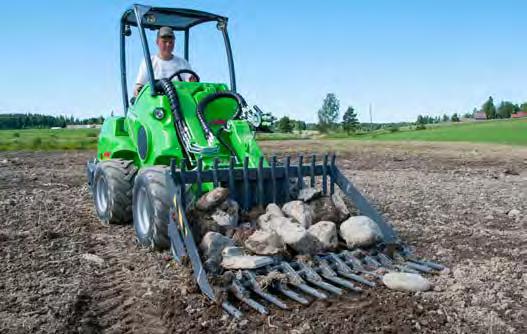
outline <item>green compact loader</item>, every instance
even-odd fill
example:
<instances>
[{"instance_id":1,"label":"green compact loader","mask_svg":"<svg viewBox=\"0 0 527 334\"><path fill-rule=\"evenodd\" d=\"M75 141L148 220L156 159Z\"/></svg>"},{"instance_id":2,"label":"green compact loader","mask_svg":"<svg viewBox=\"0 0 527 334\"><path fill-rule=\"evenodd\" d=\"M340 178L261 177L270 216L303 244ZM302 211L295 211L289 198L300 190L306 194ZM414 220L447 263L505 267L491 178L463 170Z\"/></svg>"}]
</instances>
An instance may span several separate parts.
<instances>
[{"instance_id":1,"label":"green compact loader","mask_svg":"<svg viewBox=\"0 0 527 334\"><path fill-rule=\"evenodd\" d=\"M141 245L158 249L169 249L175 260L183 264L190 263L198 286L206 296L220 305L232 316L240 318L245 307L267 315L269 304L284 309L291 307L285 300L308 305L312 300L328 298L330 294L356 293L374 285L381 276L378 270L413 273L420 272L429 273L441 270L442 265L415 258L377 211L341 172L335 163L335 156L281 157L265 158L253 136L261 121L261 110L256 106L250 107L241 95L237 93L233 60L227 28L227 18L202 11L134 5L123 13L120 23L120 47L122 94L125 116L107 118L101 128L96 158L87 163L87 176L98 216L103 224L124 224L133 223L138 241ZM370 218L379 230L379 238L375 244L365 248L349 247L340 240L335 250L312 253L309 261L301 261L291 249L277 256L261 257L247 268L207 270L205 255L198 245L202 236L196 227L199 223L189 214L203 195L220 188L227 189L229 199L236 202L241 216L250 217L250 213L272 203L281 205L295 199L302 189L311 188L328 197L338 192L359 214ZM213 21L224 38L231 84L200 82L198 73L188 70L178 71L168 78L158 80L154 78L146 31L168 26L184 34L184 56L188 61L190 30L196 25ZM129 99L126 72L125 41L133 29L139 34L149 80L136 97ZM192 74L198 82L181 81L182 74ZM238 228L247 230L247 223Z\"/></svg>"}]
</instances>

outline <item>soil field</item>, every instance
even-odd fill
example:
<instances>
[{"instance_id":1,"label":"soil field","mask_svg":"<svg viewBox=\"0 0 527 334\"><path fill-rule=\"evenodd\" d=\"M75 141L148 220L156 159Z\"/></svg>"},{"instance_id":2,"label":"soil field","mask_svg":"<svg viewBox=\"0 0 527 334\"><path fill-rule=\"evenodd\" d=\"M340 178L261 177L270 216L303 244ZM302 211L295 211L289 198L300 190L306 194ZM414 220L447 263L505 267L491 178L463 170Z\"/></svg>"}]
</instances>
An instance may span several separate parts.
<instances>
[{"instance_id":1,"label":"soil field","mask_svg":"<svg viewBox=\"0 0 527 334\"><path fill-rule=\"evenodd\" d=\"M434 286L432 291L414 294L398 292L379 286L361 293L312 303L309 307L298 306L287 312L271 307L271 316L265 317L245 309L247 316L243 321L234 321L199 293L192 281L190 270L171 261L168 253L153 252L135 245L133 226L103 226L98 222L86 182L84 165L95 153L88 151L49 152L0 152L0 333L225 333L229 332L356 333L527 333L527 149L485 145L457 144L324 141L306 141L262 143L267 153L339 151L338 163L356 184L379 208L418 255L446 264L450 268L437 276L428 276Z\"/></svg>"}]
</instances>

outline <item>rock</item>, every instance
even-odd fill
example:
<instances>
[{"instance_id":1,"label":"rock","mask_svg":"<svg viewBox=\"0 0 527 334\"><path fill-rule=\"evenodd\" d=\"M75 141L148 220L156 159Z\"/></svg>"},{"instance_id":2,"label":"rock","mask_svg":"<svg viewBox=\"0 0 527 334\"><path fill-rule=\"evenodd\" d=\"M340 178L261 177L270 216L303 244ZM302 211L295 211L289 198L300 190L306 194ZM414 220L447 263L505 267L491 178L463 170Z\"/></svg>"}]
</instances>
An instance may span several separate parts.
<instances>
[{"instance_id":1,"label":"rock","mask_svg":"<svg viewBox=\"0 0 527 334\"><path fill-rule=\"evenodd\" d=\"M239 213L238 215L239 207L238 202L228 199L222 203L218 208L216 208L211 217L219 226L226 227L235 227L238 225Z\"/></svg>"},{"instance_id":2,"label":"rock","mask_svg":"<svg viewBox=\"0 0 527 334\"><path fill-rule=\"evenodd\" d=\"M339 222L341 222L348 218L350 216L350 212L343 198L336 192L331 196L331 198L333 203L339 214Z\"/></svg>"},{"instance_id":3,"label":"rock","mask_svg":"<svg viewBox=\"0 0 527 334\"><path fill-rule=\"evenodd\" d=\"M282 207L282 210L286 216L293 218L301 225L305 228L309 228L311 226L313 219L313 212L310 206L307 205L303 202L299 200L295 200L287 203Z\"/></svg>"},{"instance_id":4,"label":"rock","mask_svg":"<svg viewBox=\"0 0 527 334\"><path fill-rule=\"evenodd\" d=\"M202 239L200 244L200 248L206 260L205 262L207 270L213 272L217 272L219 264L222 259L222 251L227 247L231 247L235 246L234 242L229 238L219 233L215 232L207 232Z\"/></svg>"},{"instance_id":5,"label":"rock","mask_svg":"<svg viewBox=\"0 0 527 334\"><path fill-rule=\"evenodd\" d=\"M279 235L273 231L265 231L255 231L245 242L245 247L255 254L262 255L273 255L278 254L285 251L285 243Z\"/></svg>"},{"instance_id":6,"label":"rock","mask_svg":"<svg viewBox=\"0 0 527 334\"><path fill-rule=\"evenodd\" d=\"M310 202L309 205L313 214L313 222L326 221L330 221L334 222L338 224L342 222L341 215L339 211L335 206L331 198L329 197L321 197Z\"/></svg>"},{"instance_id":7,"label":"rock","mask_svg":"<svg viewBox=\"0 0 527 334\"><path fill-rule=\"evenodd\" d=\"M222 251L222 255L223 257L234 256L238 256L245 255L244 249L242 247L232 246L226 246Z\"/></svg>"},{"instance_id":8,"label":"rock","mask_svg":"<svg viewBox=\"0 0 527 334\"><path fill-rule=\"evenodd\" d=\"M6 159L2 159L4 160L0 160L0 164L8 164L9 161Z\"/></svg>"},{"instance_id":9,"label":"rock","mask_svg":"<svg viewBox=\"0 0 527 334\"><path fill-rule=\"evenodd\" d=\"M302 226L296 223L290 222L283 222L285 223L276 226L275 232L281 237L283 241L297 252L303 254L314 254L319 251L320 247L318 241L315 237L308 233L306 229Z\"/></svg>"},{"instance_id":10,"label":"rock","mask_svg":"<svg viewBox=\"0 0 527 334\"><path fill-rule=\"evenodd\" d=\"M94 254L89 253L85 253L81 255L82 258L86 260L94 263L100 266L104 265L104 259Z\"/></svg>"},{"instance_id":11,"label":"rock","mask_svg":"<svg viewBox=\"0 0 527 334\"><path fill-rule=\"evenodd\" d=\"M239 227L235 229L233 235L232 234L232 239L234 240L237 245L244 245L245 241L257 230L254 227L248 226L244 224L242 227Z\"/></svg>"},{"instance_id":12,"label":"rock","mask_svg":"<svg viewBox=\"0 0 527 334\"><path fill-rule=\"evenodd\" d=\"M257 226L261 229L267 231L275 231L277 226L278 226L285 223L294 223L293 219L282 216L280 217L275 215L271 213L267 213L260 216L257 221Z\"/></svg>"},{"instance_id":13,"label":"rock","mask_svg":"<svg viewBox=\"0 0 527 334\"><path fill-rule=\"evenodd\" d=\"M332 250L338 247L338 243L337 228L335 223L328 221L322 221L313 225L308 229L308 233L315 237L319 242L321 246L324 250Z\"/></svg>"},{"instance_id":14,"label":"rock","mask_svg":"<svg viewBox=\"0 0 527 334\"><path fill-rule=\"evenodd\" d=\"M268 204L268 205L265 212L273 216L280 217L284 217L284 215L282 211L279 206L273 203Z\"/></svg>"},{"instance_id":15,"label":"rock","mask_svg":"<svg viewBox=\"0 0 527 334\"><path fill-rule=\"evenodd\" d=\"M321 191L316 189L317 188L306 187L308 188L303 188L299 191L298 196L298 200L305 201L303 202L308 202L312 200L313 199L320 197L321 193Z\"/></svg>"},{"instance_id":16,"label":"rock","mask_svg":"<svg viewBox=\"0 0 527 334\"><path fill-rule=\"evenodd\" d=\"M367 216L352 216L341 224L339 230L339 235L346 241L348 248L363 247L370 246L383 236L382 235L380 230L376 223Z\"/></svg>"},{"instance_id":17,"label":"rock","mask_svg":"<svg viewBox=\"0 0 527 334\"><path fill-rule=\"evenodd\" d=\"M428 291L431 287L430 282L419 274L407 273L395 272L391 272L384 275L382 280L385 285L389 288L395 290L406 291L411 292Z\"/></svg>"},{"instance_id":18,"label":"rock","mask_svg":"<svg viewBox=\"0 0 527 334\"><path fill-rule=\"evenodd\" d=\"M208 211L212 209L220 204L227 199L230 191L226 188L218 187L208 192L199 198L196 204L196 208L203 211Z\"/></svg>"},{"instance_id":19,"label":"rock","mask_svg":"<svg viewBox=\"0 0 527 334\"><path fill-rule=\"evenodd\" d=\"M519 210L515 209L511 209L507 214L509 218L514 219L519 218L519 217L521 213Z\"/></svg>"},{"instance_id":20,"label":"rock","mask_svg":"<svg viewBox=\"0 0 527 334\"><path fill-rule=\"evenodd\" d=\"M230 256L224 257L221 263L221 266L226 269L255 269L269 265L274 263L273 258L265 256L237 255L239 256Z\"/></svg>"}]
</instances>

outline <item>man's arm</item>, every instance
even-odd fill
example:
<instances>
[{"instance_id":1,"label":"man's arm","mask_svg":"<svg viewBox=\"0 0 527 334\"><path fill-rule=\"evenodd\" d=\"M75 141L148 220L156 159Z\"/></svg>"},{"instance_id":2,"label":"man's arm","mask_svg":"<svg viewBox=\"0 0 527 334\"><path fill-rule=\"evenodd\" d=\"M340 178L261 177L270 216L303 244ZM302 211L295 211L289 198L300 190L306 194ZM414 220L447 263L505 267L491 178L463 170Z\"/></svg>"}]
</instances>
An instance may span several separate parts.
<instances>
[{"instance_id":1,"label":"man's arm","mask_svg":"<svg viewBox=\"0 0 527 334\"><path fill-rule=\"evenodd\" d=\"M142 88L145 84L147 82L146 65L144 61L145 60L143 60L139 68L139 69L134 90L134 96L137 96Z\"/></svg>"}]
</instances>

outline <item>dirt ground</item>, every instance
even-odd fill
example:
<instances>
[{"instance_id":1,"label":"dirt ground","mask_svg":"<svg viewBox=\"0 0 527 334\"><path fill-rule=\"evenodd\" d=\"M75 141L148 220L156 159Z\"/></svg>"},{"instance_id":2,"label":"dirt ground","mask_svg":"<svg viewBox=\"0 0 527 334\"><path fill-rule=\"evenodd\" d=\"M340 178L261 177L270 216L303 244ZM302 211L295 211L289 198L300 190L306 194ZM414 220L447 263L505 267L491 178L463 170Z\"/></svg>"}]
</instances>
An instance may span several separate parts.
<instances>
[{"instance_id":1,"label":"dirt ground","mask_svg":"<svg viewBox=\"0 0 527 334\"><path fill-rule=\"evenodd\" d=\"M0 152L0 333L167 333L228 332L359 333L527 333L527 149L487 145L412 143L379 143L336 141L292 141L288 142L266 142L262 145L267 153L338 151L338 164L365 194L374 201L417 254L445 264L450 268L438 276L428 276L435 288L430 292L413 294L398 292L379 287L357 294L315 302L308 307L299 306L287 312L272 308L271 316L265 317L245 309L247 316L243 321L235 321L197 292L188 269L172 262L168 253L153 252L135 245L133 226L103 226L98 222L87 186L84 165L95 152Z\"/></svg>"}]
</instances>

